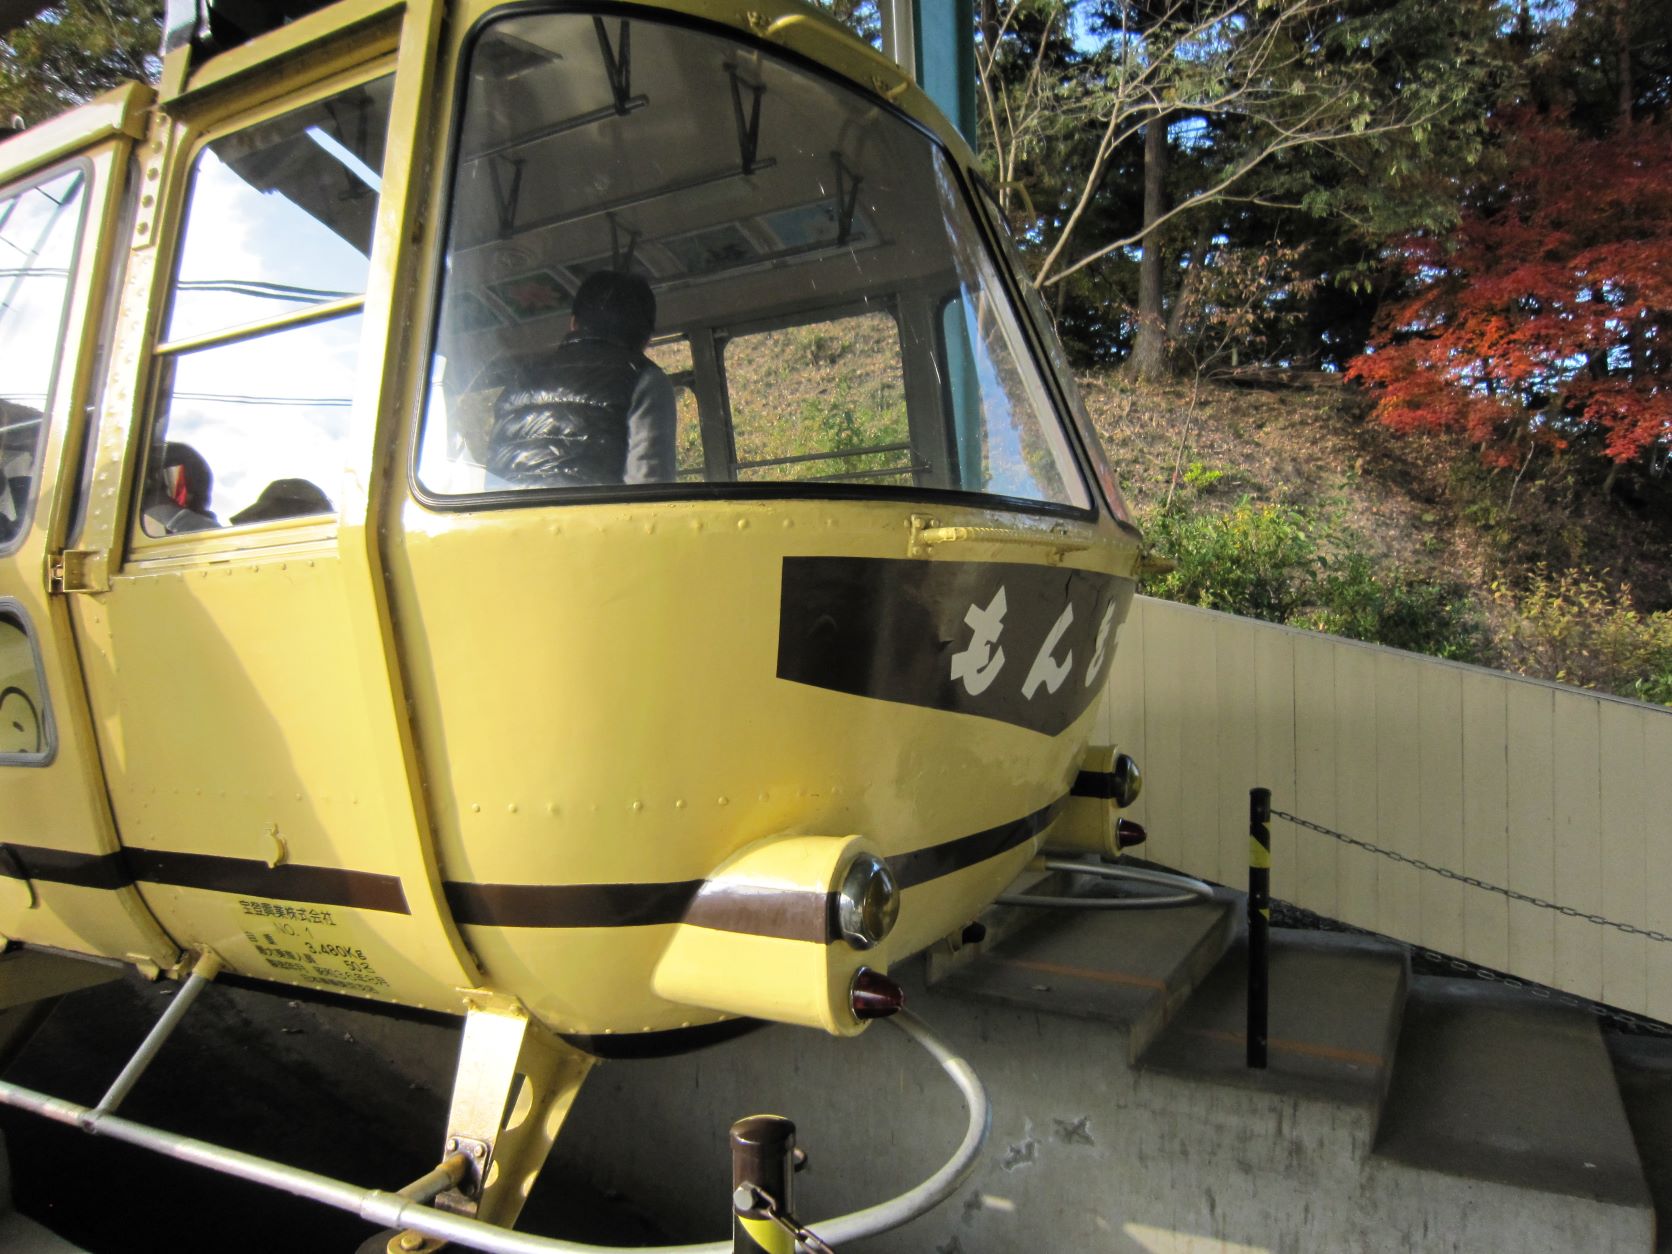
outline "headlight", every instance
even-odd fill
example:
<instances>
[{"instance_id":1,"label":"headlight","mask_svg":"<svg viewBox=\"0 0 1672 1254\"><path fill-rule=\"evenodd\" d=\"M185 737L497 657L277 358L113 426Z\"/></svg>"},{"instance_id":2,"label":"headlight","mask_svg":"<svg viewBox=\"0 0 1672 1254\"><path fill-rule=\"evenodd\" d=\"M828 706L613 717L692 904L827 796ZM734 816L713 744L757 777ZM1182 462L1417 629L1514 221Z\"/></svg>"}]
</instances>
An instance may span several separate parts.
<instances>
[{"instance_id":1,"label":"headlight","mask_svg":"<svg viewBox=\"0 0 1672 1254\"><path fill-rule=\"evenodd\" d=\"M1123 753L1117 756L1113 768L1113 799L1120 808L1130 807L1138 798L1142 789L1142 776L1136 761L1130 756Z\"/></svg>"},{"instance_id":2,"label":"headlight","mask_svg":"<svg viewBox=\"0 0 1672 1254\"><path fill-rule=\"evenodd\" d=\"M842 880L837 899L837 924L843 939L858 950L869 949L881 942L890 933L899 916L899 898L897 884L886 864L873 854L860 854L850 865Z\"/></svg>"}]
</instances>

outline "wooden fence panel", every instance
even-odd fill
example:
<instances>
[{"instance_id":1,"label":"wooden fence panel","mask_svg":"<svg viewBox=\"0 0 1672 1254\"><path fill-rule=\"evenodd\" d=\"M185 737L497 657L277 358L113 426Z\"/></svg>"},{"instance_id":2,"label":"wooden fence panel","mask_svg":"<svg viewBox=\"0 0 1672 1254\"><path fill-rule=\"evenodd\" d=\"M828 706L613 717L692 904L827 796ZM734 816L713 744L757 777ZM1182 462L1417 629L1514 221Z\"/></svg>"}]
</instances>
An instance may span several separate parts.
<instances>
[{"instance_id":1,"label":"wooden fence panel","mask_svg":"<svg viewBox=\"0 0 1672 1254\"><path fill-rule=\"evenodd\" d=\"M1145 668L1143 712L1144 720L1143 738L1148 759L1139 764L1146 772L1145 821L1152 836L1146 848L1149 856L1165 864L1183 867L1186 855L1182 839L1182 799L1185 786L1180 716L1184 693L1183 677L1191 661L1183 646L1180 617L1161 610L1156 602L1139 601L1143 617L1144 654L1136 661ZM1124 663L1133 664L1134 657L1123 658Z\"/></svg>"},{"instance_id":2,"label":"wooden fence panel","mask_svg":"<svg viewBox=\"0 0 1672 1254\"><path fill-rule=\"evenodd\" d=\"M1447 667L1423 667L1419 679L1419 804L1421 828L1420 857L1434 866L1457 868L1464 864L1462 718L1462 671ZM1447 954L1461 955L1465 949L1464 886L1432 873L1423 873L1421 885L1420 934L1430 947Z\"/></svg>"},{"instance_id":3,"label":"wooden fence panel","mask_svg":"<svg viewBox=\"0 0 1672 1254\"><path fill-rule=\"evenodd\" d=\"M1378 752L1376 656L1368 650L1330 650L1335 665L1336 811L1337 829L1354 838L1377 841L1377 762ZM1355 848L1337 846L1337 901L1341 919L1357 926L1374 929L1378 926L1379 887L1383 862L1377 856Z\"/></svg>"},{"instance_id":4,"label":"wooden fence panel","mask_svg":"<svg viewBox=\"0 0 1672 1254\"><path fill-rule=\"evenodd\" d=\"M1508 878L1507 735L1507 700L1504 686L1494 674L1473 671L1463 676L1463 795L1464 859L1460 871L1495 885L1505 885ZM1502 971L1508 964L1508 903L1503 897L1475 888L1465 888L1463 899L1465 942L1464 958Z\"/></svg>"},{"instance_id":5,"label":"wooden fence panel","mask_svg":"<svg viewBox=\"0 0 1672 1254\"><path fill-rule=\"evenodd\" d=\"M1321 637L1296 637L1292 638L1296 703L1296 784L1291 798L1276 797L1279 808L1339 831L1335 674L1329 642ZM1331 917L1339 917L1336 846L1312 833L1300 833L1296 865L1296 903Z\"/></svg>"},{"instance_id":6,"label":"wooden fence panel","mask_svg":"<svg viewBox=\"0 0 1672 1254\"><path fill-rule=\"evenodd\" d=\"M1553 756L1554 752L1555 692L1541 685L1516 684L1507 689L1508 739L1508 812L1509 862L1507 888L1548 901L1558 900L1555 866ZM1518 974L1542 984L1551 984L1556 976L1554 953L1556 916L1549 911L1514 902L1509 906L1509 964Z\"/></svg>"},{"instance_id":7,"label":"wooden fence panel","mask_svg":"<svg viewBox=\"0 0 1672 1254\"><path fill-rule=\"evenodd\" d=\"M1554 811L1555 883L1560 887L1556 902L1589 913L1601 911L1600 829L1600 708L1595 702L1577 705L1559 701L1553 725L1554 755ZM1600 930L1594 925L1577 919L1556 919L1556 986L1590 997L1600 997L1602 986L1602 956Z\"/></svg>"},{"instance_id":8,"label":"wooden fence panel","mask_svg":"<svg viewBox=\"0 0 1672 1254\"><path fill-rule=\"evenodd\" d=\"M1296 794L1296 757L1297 751L1295 658L1292 640L1281 632L1246 633L1254 640L1257 712L1255 727L1256 759L1254 776L1245 782L1247 787L1266 786L1282 804L1291 805ZM1273 866L1271 876L1272 894L1287 900L1295 900L1297 862L1300 832L1290 824L1279 822L1271 825Z\"/></svg>"},{"instance_id":9,"label":"wooden fence panel","mask_svg":"<svg viewBox=\"0 0 1672 1254\"><path fill-rule=\"evenodd\" d=\"M1645 715L1643 791L1644 799L1643 811L1648 823L1645 856L1645 879L1649 896L1645 924L1649 929L1672 937L1672 720L1652 715ZM1661 942L1649 943L1648 1013L1658 1019L1672 1023L1672 944Z\"/></svg>"},{"instance_id":10,"label":"wooden fence panel","mask_svg":"<svg viewBox=\"0 0 1672 1254\"><path fill-rule=\"evenodd\" d=\"M1642 783L1644 724L1643 712L1627 705L1611 703L1599 707L1600 737L1600 861L1602 874L1601 915L1641 926L1647 914L1646 863ZM1603 976L1601 999L1612 1004L1640 1006L1647 1004L1647 954L1644 939L1609 927L1602 932Z\"/></svg>"},{"instance_id":11,"label":"wooden fence panel","mask_svg":"<svg viewBox=\"0 0 1672 1254\"><path fill-rule=\"evenodd\" d=\"M1409 857L1421 857L1420 756L1420 662L1390 651L1373 654L1376 687L1377 765L1375 842ZM1417 934L1421 927L1421 874L1413 867L1383 860L1378 867L1378 894L1375 930L1392 935Z\"/></svg>"},{"instance_id":12,"label":"wooden fence panel","mask_svg":"<svg viewBox=\"0 0 1672 1254\"><path fill-rule=\"evenodd\" d=\"M1185 663L1179 688L1181 759L1185 766L1180 813L1180 842L1192 864L1208 868L1205 873L1217 879L1228 878L1220 862L1218 787L1217 726L1222 717L1219 707L1214 631L1216 617L1198 615L1179 621L1180 637Z\"/></svg>"},{"instance_id":13,"label":"wooden fence panel","mask_svg":"<svg viewBox=\"0 0 1672 1254\"><path fill-rule=\"evenodd\" d=\"M1217 727L1211 741L1217 763L1213 775L1217 813L1215 822L1218 851L1216 861L1224 882L1247 886L1249 789L1258 777L1256 734L1260 713L1255 661L1255 635L1239 630L1236 622L1219 619L1213 622L1213 641L1215 654Z\"/></svg>"}]
</instances>

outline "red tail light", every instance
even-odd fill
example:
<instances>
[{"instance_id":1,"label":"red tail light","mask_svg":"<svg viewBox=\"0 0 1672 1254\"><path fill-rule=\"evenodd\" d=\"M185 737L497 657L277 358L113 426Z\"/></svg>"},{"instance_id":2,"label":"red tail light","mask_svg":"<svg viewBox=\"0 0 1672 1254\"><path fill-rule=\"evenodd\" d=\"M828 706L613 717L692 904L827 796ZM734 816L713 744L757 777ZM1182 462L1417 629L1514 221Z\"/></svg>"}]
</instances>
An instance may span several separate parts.
<instances>
[{"instance_id":1,"label":"red tail light","mask_svg":"<svg viewBox=\"0 0 1672 1254\"><path fill-rule=\"evenodd\" d=\"M858 1020L865 1021L889 1017L904 1008L905 996L900 986L886 975L870 968L862 968L855 974L850 991L852 1012Z\"/></svg>"}]
</instances>

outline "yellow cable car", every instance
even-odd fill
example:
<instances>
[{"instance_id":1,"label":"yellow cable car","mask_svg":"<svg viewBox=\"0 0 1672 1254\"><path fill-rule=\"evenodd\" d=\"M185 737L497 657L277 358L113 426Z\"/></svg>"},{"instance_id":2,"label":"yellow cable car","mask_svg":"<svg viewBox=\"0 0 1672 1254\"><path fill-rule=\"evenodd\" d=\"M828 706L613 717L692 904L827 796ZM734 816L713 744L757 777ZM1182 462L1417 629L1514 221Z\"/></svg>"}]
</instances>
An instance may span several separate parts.
<instances>
[{"instance_id":1,"label":"yellow cable car","mask_svg":"<svg viewBox=\"0 0 1672 1254\"><path fill-rule=\"evenodd\" d=\"M14 941L185 974L197 954L238 975L469 1016L453 1119L508 1163L507 1086L540 1073L548 1112L524 1153L536 1168L592 1055L686 1047L747 1018L854 1033L895 1003L887 967L968 923L1048 842L1112 850L1112 809L1133 787L1088 740L1141 548L1040 306L1019 271L969 150L899 67L795 0L539 6L480 0L342 0L264 31L238 32L192 4L172 22L160 91L134 84L0 144L0 934ZM550 475L504 454L539 399L587 321L583 287L604 273L653 294L652 342L617 344L594 449ZM521 1175L480 1199L484 1216L515 1216Z\"/></svg>"}]
</instances>

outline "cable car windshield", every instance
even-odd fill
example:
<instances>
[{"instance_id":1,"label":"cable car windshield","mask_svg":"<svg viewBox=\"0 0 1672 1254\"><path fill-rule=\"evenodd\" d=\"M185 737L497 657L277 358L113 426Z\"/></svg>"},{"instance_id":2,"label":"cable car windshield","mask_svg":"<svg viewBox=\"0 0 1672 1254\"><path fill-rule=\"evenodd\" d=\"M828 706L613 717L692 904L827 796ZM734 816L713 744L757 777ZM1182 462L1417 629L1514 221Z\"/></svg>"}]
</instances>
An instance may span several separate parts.
<instances>
[{"instance_id":1,"label":"cable car windshield","mask_svg":"<svg viewBox=\"0 0 1672 1254\"><path fill-rule=\"evenodd\" d=\"M508 17L487 27L473 44L457 149L439 327L416 471L429 497L578 492L583 499L679 485L741 494L846 485L895 492L953 491L1085 510L1091 502L1070 441L949 158L903 117L816 73L720 36L654 21L565 14Z\"/></svg>"}]
</instances>

